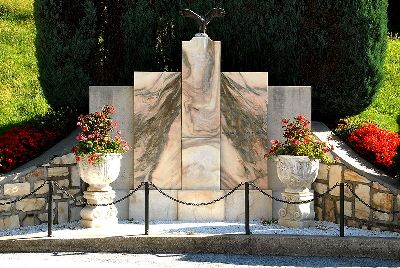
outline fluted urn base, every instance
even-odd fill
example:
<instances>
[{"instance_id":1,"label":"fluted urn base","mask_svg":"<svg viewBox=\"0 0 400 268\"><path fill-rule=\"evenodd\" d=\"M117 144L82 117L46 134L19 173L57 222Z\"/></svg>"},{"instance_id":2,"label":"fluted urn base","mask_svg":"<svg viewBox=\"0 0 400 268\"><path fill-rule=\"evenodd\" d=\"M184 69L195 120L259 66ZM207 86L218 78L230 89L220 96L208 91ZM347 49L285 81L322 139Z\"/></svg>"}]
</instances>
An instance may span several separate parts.
<instances>
[{"instance_id":1,"label":"fluted urn base","mask_svg":"<svg viewBox=\"0 0 400 268\"><path fill-rule=\"evenodd\" d=\"M93 227L97 228L102 227L108 227L114 225L118 223L117 214L117 209L115 205L101 206L94 206L88 205L82 209L80 215L81 215L81 219L80 223L82 227L92 228ZM84 191L84 197L89 204L103 204L112 203L115 196L115 191L111 190L107 191Z\"/></svg>"},{"instance_id":2,"label":"fluted urn base","mask_svg":"<svg viewBox=\"0 0 400 268\"><path fill-rule=\"evenodd\" d=\"M278 223L283 226L289 227L300 228L309 227L314 225L314 219L315 215L314 208L314 201L303 204L290 204L284 203L283 207L279 211L279 218ZM295 202L311 200L314 196L313 192L309 191L294 193L284 192L282 194L283 200L291 202Z\"/></svg>"}]
</instances>

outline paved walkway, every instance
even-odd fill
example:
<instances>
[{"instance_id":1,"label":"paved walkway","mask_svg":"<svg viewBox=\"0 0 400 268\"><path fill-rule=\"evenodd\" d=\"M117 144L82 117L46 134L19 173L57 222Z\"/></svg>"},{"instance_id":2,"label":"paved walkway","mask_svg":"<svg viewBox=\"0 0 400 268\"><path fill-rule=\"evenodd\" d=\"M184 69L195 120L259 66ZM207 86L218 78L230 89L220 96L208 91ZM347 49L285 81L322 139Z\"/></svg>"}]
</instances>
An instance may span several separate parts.
<instances>
[{"instance_id":1,"label":"paved walkway","mask_svg":"<svg viewBox=\"0 0 400 268\"><path fill-rule=\"evenodd\" d=\"M172 267L174 268L221 267L225 268L230 267L400 267L400 261L363 258L294 257L272 256L256 256L234 255L204 254L122 254L100 253L66 252L56 252L54 253L40 253L0 254L0 259L1 267L25 267L30 266L34 263L47 267L58 267L60 264L64 267L94 267L98 268L105 267Z\"/></svg>"}]
</instances>

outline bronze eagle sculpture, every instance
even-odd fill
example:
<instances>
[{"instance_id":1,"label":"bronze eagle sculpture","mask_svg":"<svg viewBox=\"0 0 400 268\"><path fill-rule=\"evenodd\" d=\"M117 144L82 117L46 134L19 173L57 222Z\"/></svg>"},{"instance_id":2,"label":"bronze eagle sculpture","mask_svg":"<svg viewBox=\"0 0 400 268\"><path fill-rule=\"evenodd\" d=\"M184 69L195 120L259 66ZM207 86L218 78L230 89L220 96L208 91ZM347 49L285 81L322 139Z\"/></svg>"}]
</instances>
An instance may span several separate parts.
<instances>
[{"instance_id":1,"label":"bronze eagle sculpture","mask_svg":"<svg viewBox=\"0 0 400 268\"><path fill-rule=\"evenodd\" d=\"M184 9L180 12L182 16L190 18L195 19L197 24L199 25L199 33L206 34L206 30L207 26L213 18L218 17L223 17L225 14L225 10L221 8L213 8L204 16L202 16L196 13L189 9Z\"/></svg>"}]
</instances>

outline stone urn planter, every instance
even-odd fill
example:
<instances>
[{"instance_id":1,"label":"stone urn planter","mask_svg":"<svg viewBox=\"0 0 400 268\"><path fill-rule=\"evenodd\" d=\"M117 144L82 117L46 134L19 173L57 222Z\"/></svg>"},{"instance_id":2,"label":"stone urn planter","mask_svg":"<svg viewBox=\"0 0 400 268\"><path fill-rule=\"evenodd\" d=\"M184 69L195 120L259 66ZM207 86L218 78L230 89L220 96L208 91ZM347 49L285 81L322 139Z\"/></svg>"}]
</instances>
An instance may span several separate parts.
<instances>
[{"instance_id":1,"label":"stone urn planter","mask_svg":"<svg viewBox=\"0 0 400 268\"><path fill-rule=\"evenodd\" d=\"M311 189L311 185L315 180L318 174L319 164L319 159L311 159L307 156L280 155L276 157L278 178L286 185L285 191L282 194L283 199L290 202L296 202L314 199L314 194ZM314 203L312 200L311 202L302 204L290 204L284 203L283 207L279 210L279 224L288 227L308 227L313 225L315 216L314 207Z\"/></svg>"},{"instance_id":2,"label":"stone urn planter","mask_svg":"<svg viewBox=\"0 0 400 268\"><path fill-rule=\"evenodd\" d=\"M87 201L88 204L104 204L113 202L115 195L115 190L114 192L109 184L117 179L120 171L122 155L118 153L111 153L107 154L100 154L98 160L94 163L90 163L87 161L87 157L82 157L78 162L78 167L81 179L89 184L89 185L83 196ZM117 210L115 205L103 206L96 206L86 205L81 211L81 226L86 227L103 227L115 224L118 222L117 215Z\"/></svg>"}]
</instances>

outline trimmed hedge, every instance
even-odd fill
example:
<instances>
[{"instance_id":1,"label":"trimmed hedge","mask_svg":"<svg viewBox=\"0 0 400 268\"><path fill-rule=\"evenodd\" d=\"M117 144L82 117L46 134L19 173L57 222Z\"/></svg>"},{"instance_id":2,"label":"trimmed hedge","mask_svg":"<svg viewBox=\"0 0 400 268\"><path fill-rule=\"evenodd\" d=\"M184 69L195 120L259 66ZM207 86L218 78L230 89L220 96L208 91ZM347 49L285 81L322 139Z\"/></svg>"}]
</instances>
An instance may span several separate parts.
<instances>
[{"instance_id":1,"label":"trimmed hedge","mask_svg":"<svg viewBox=\"0 0 400 268\"><path fill-rule=\"evenodd\" d=\"M301 84L313 86L312 110L314 118L324 121L330 121L342 117L359 113L369 106L383 79L383 68L387 43L387 0L375 1L371 0L343 1L324 1L304 0L305 8L302 25L300 30L299 49L301 59L299 68L301 72Z\"/></svg>"},{"instance_id":2,"label":"trimmed hedge","mask_svg":"<svg viewBox=\"0 0 400 268\"><path fill-rule=\"evenodd\" d=\"M97 41L96 30L96 11L94 3L89 0L82 1L80 0L36 0L34 4L34 14L37 31L36 44L36 52L39 69L39 80L46 98L54 110L67 106L75 108L82 111L87 110L88 102L88 88L90 77L89 72L90 68L89 64L91 56L96 45Z\"/></svg>"},{"instance_id":3,"label":"trimmed hedge","mask_svg":"<svg viewBox=\"0 0 400 268\"><path fill-rule=\"evenodd\" d=\"M196 0L187 1L179 0L120 0L116 1L106 0L92 1L86 0L84 16L78 17L86 23L76 25L72 31L85 40L83 51L89 51L94 47L94 53L79 53L75 54L79 60L74 69L82 70L80 80L65 69L60 71L67 77L73 77L80 83L74 95L82 94L81 88L88 85L89 75L92 84L111 85L133 84L133 71L178 71L181 67L181 40L190 40L197 31L197 26L192 20L179 16L179 9L189 8L200 14L204 14L213 7L224 7L227 13L224 19L218 18L209 25L208 34L214 40L222 40L222 71L268 71L270 85L311 85L313 89L313 116L324 121L330 121L349 115L358 113L369 105L383 78L382 70L387 40L387 0L374 1L370 0L319 1L312 0L267 1L245 0L226 1ZM43 87L48 92L60 87L60 83L50 83L47 81L58 81L45 74L58 70L46 64L41 64L41 79ZM49 12L45 12L49 22L45 25L60 26ZM61 83L62 91L69 92L70 79L67 83ZM46 35L47 30L52 37L51 28L40 27L42 36ZM92 58L90 72L84 72L87 60ZM94 30L93 5L96 5L97 23ZM55 42L64 47L72 54L68 42ZM53 56L38 53L40 62L45 62L44 58ZM40 0L39 3L55 3L49 0ZM58 35L49 39L56 40L62 39ZM39 51L46 51L39 42ZM80 35L81 31L86 31L86 35ZM57 0L63 2L68 0Z\"/></svg>"}]
</instances>

